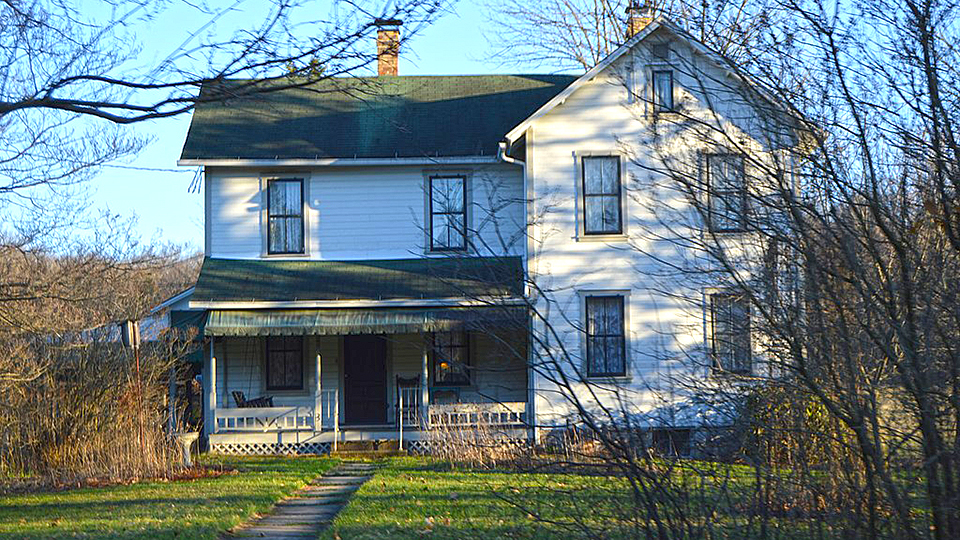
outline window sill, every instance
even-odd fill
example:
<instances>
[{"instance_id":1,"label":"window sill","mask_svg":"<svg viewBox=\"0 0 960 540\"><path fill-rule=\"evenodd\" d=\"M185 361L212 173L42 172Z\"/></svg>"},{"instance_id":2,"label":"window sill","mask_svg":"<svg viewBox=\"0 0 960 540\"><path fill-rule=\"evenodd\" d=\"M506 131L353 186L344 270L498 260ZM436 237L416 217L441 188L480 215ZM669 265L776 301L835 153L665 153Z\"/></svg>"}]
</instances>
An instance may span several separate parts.
<instances>
[{"instance_id":1,"label":"window sill","mask_svg":"<svg viewBox=\"0 0 960 540\"><path fill-rule=\"evenodd\" d=\"M260 258L269 258L273 259L278 258L309 258L309 254L305 253L276 253L270 254L266 253L262 253Z\"/></svg>"},{"instance_id":2,"label":"window sill","mask_svg":"<svg viewBox=\"0 0 960 540\"><path fill-rule=\"evenodd\" d=\"M629 240L629 235L622 233L616 234L597 234L593 235L589 234L581 234L573 237L574 240L578 242L624 242Z\"/></svg>"},{"instance_id":3,"label":"window sill","mask_svg":"<svg viewBox=\"0 0 960 540\"><path fill-rule=\"evenodd\" d=\"M741 371L733 371L722 369L723 368L712 367L711 369L713 377L724 379L736 379L751 378L755 376L753 370Z\"/></svg>"},{"instance_id":4,"label":"window sill","mask_svg":"<svg viewBox=\"0 0 960 540\"><path fill-rule=\"evenodd\" d=\"M632 375L609 376L586 376L586 382L591 383L621 384L630 383L633 381Z\"/></svg>"}]
</instances>

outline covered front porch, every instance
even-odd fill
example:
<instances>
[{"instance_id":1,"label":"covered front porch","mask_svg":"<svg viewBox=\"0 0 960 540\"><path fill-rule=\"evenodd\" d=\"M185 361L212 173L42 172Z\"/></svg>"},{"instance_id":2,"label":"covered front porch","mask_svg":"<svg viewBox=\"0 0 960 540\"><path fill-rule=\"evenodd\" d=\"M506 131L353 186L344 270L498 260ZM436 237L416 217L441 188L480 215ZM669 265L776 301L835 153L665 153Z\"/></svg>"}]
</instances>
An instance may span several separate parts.
<instances>
[{"instance_id":1,"label":"covered front porch","mask_svg":"<svg viewBox=\"0 0 960 540\"><path fill-rule=\"evenodd\" d=\"M336 450L339 442L397 440L402 448L420 448L436 429L486 429L514 439L526 437L528 377L525 355L525 335L517 329L503 328L497 331L457 330L411 333L273 336L212 336L206 368L211 384L206 387L209 411L205 427L211 450L227 453L320 453Z\"/></svg>"},{"instance_id":2,"label":"covered front porch","mask_svg":"<svg viewBox=\"0 0 960 540\"><path fill-rule=\"evenodd\" d=\"M522 263L519 257L424 258L379 261L263 260L205 259L189 307L206 313L201 333L206 344L203 383L205 395L204 428L211 450L236 453L325 452L348 440L421 440L442 428L492 428L509 436L526 437L526 420L531 417L527 360L528 316L523 298Z\"/></svg>"}]
</instances>

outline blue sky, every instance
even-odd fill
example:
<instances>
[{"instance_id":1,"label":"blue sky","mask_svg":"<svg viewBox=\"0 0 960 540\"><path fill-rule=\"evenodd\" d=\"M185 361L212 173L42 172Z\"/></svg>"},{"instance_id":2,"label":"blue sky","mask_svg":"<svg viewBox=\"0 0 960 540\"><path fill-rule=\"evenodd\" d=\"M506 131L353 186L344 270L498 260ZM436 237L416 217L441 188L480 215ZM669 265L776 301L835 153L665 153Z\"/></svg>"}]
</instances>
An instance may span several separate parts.
<instances>
[{"instance_id":1,"label":"blue sky","mask_svg":"<svg viewBox=\"0 0 960 540\"><path fill-rule=\"evenodd\" d=\"M132 162L124 166L107 168L93 183L93 205L98 208L106 208L123 216L137 215L139 233L146 239L152 238L187 245L193 249L202 250L203 236L203 194L187 193L196 170L188 168L177 168L176 164L190 120L189 114L175 118L141 124L134 128L155 138L154 142ZM495 73L504 69L483 60L489 48L484 36L482 11L476 2L462 1L455 6L453 13L444 16L409 42L405 50L401 51L400 73L410 75ZM146 60L161 59L182 40L186 32L177 17L165 17L154 22L145 35L138 35L143 50L140 56Z\"/></svg>"}]
</instances>

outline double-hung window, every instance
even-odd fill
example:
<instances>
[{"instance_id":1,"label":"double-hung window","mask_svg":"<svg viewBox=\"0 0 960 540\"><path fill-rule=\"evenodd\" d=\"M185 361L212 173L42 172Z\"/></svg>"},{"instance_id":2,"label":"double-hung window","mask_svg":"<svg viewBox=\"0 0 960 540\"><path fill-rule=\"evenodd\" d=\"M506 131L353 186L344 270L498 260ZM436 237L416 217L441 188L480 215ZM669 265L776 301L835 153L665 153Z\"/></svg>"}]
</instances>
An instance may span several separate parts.
<instances>
[{"instance_id":1,"label":"double-hung window","mask_svg":"<svg viewBox=\"0 0 960 540\"><path fill-rule=\"evenodd\" d=\"M707 173L709 224L713 232L739 232L745 230L749 209L744 170L744 161L743 156L736 154L711 154L706 157Z\"/></svg>"},{"instance_id":2,"label":"double-hung window","mask_svg":"<svg viewBox=\"0 0 960 540\"><path fill-rule=\"evenodd\" d=\"M469 350L466 332L461 331L434 333L433 360L433 380L435 385L470 385L469 360Z\"/></svg>"},{"instance_id":3,"label":"double-hung window","mask_svg":"<svg viewBox=\"0 0 960 540\"><path fill-rule=\"evenodd\" d=\"M749 373L751 369L751 343L750 310L749 302L744 296L728 293L718 293L710 295L711 329L711 351L717 369L733 373Z\"/></svg>"},{"instance_id":4,"label":"double-hung window","mask_svg":"<svg viewBox=\"0 0 960 540\"><path fill-rule=\"evenodd\" d=\"M652 76L653 82L652 89L653 111L656 113L674 112L674 83L672 70L654 70Z\"/></svg>"},{"instance_id":5,"label":"double-hung window","mask_svg":"<svg viewBox=\"0 0 960 540\"><path fill-rule=\"evenodd\" d=\"M267 183L267 247L268 254L304 254L303 182L301 179L269 179Z\"/></svg>"},{"instance_id":6,"label":"double-hung window","mask_svg":"<svg viewBox=\"0 0 960 540\"><path fill-rule=\"evenodd\" d=\"M267 338L266 347L266 360L267 390L303 390L303 338L299 336L272 336Z\"/></svg>"},{"instance_id":7,"label":"double-hung window","mask_svg":"<svg viewBox=\"0 0 960 540\"><path fill-rule=\"evenodd\" d=\"M589 296L585 297L587 372L588 377L605 376L622 376L626 374L625 330L624 319L624 297L616 295L608 296Z\"/></svg>"},{"instance_id":8,"label":"double-hung window","mask_svg":"<svg viewBox=\"0 0 960 540\"><path fill-rule=\"evenodd\" d=\"M584 156L582 160L582 182L584 217L584 233L588 235L601 234L619 234L623 231L622 222L621 179L620 160L619 156Z\"/></svg>"},{"instance_id":9,"label":"double-hung window","mask_svg":"<svg viewBox=\"0 0 960 540\"><path fill-rule=\"evenodd\" d=\"M454 176L434 176L429 179L430 241L430 247L432 251L457 251L466 249L466 177L461 175Z\"/></svg>"}]
</instances>

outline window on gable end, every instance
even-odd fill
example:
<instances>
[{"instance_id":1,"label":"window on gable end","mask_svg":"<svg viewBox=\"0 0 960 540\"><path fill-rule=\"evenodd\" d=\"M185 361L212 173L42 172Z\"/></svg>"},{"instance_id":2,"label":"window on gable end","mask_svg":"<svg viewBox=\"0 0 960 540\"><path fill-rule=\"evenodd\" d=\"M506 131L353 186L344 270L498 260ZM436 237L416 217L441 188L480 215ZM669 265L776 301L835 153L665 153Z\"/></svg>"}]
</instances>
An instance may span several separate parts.
<instances>
[{"instance_id":1,"label":"window on gable end","mask_svg":"<svg viewBox=\"0 0 960 540\"><path fill-rule=\"evenodd\" d=\"M752 366L751 342L750 307L748 299L744 296L726 292L709 295L711 331L711 353L717 370L726 372L743 374L751 372Z\"/></svg>"},{"instance_id":2,"label":"window on gable end","mask_svg":"<svg viewBox=\"0 0 960 540\"><path fill-rule=\"evenodd\" d=\"M713 232L741 232L745 230L749 213L748 197L745 177L743 156L736 154L711 154L706 157L708 200L708 210L709 226Z\"/></svg>"},{"instance_id":3,"label":"window on gable end","mask_svg":"<svg viewBox=\"0 0 960 540\"><path fill-rule=\"evenodd\" d=\"M619 295L608 296L586 296L585 301L586 322L585 320L586 339L587 373L588 377L616 376L626 376L626 351L624 309L624 297Z\"/></svg>"},{"instance_id":4,"label":"window on gable end","mask_svg":"<svg viewBox=\"0 0 960 540\"><path fill-rule=\"evenodd\" d=\"M652 75L653 83L653 92L652 96L654 113L674 112L674 75L672 70L654 70Z\"/></svg>"},{"instance_id":5,"label":"window on gable end","mask_svg":"<svg viewBox=\"0 0 960 540\"><path fill-rule=\"evenodd\" d=\"M620 160L619 156L588 156L582 158L582 170L583 212L584 233L588 235L603 234L621 234L623 230L622 224L621 177Z\"/></svg>"}]
</instances>

